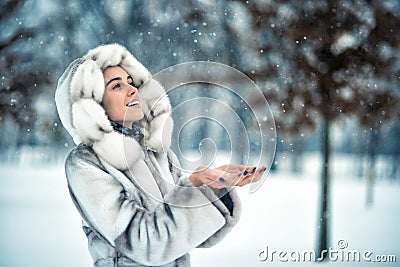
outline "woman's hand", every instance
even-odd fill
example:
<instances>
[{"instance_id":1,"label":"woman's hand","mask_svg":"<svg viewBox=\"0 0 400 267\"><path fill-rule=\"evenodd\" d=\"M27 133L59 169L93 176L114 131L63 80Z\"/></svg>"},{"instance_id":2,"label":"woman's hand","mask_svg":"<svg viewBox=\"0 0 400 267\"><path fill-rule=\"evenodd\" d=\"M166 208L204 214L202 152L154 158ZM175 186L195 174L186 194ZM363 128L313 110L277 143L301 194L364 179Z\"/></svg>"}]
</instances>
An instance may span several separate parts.
<instances>
[{"instance_id":1,"label":"woman's hand","mask_svg":"<svg viewBox=\"0 0 400 267\"><path fill-rule=\"evenodd\" d=\"M214 169L209 168L205 167L200 167L194 172L189 177L193 184L193 185L197 187L203 185L207 185L213 188L219 189L229 187L238 186L240 187L259 180L266 171L266 166L261 166L260 168L240 165L232 164L224 165Z\"/></svg>"}]
</instances>

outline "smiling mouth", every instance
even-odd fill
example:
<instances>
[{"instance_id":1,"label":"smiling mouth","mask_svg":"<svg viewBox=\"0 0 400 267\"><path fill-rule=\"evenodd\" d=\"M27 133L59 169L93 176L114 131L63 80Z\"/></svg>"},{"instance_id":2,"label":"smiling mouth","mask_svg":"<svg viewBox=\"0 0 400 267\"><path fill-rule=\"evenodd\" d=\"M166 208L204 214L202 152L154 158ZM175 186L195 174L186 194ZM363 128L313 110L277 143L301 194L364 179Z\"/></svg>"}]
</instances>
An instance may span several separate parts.
<instances>
[{"instance_id":1,"label":"smiling mouth","mask_svg":"<svg viewBox=\"0 0 400 267\"><path fill-rule=\"evenodd\" d=\"M138 105L139 105L139 101L135 101L137 100L131 102L125 105L128 107L132 107Z\"/></svg>"}]
</instances>

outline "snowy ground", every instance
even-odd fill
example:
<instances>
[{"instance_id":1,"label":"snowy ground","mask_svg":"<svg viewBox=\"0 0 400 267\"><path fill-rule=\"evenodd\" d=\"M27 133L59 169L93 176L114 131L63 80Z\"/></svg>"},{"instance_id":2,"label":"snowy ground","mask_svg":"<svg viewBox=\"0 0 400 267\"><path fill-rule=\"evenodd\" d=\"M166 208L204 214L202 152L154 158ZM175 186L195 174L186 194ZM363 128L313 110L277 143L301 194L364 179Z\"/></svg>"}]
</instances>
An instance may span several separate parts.
<instances>
[{"instance_id":1,"label":"snowy ground","mask_svg":"<svg viewBox=\"0 0 400 267\"><path fill-rule=\"evenodd\" d=\"M92 265L86 246L86 241L80 226L80 218L71 201L67 191L62 165L46 166L37 165L36 167L13 166L0 166L0 216L1 220L0 231L1 242L0 249L0 266L15 267L48 267L53 266L64 267L87 267ZM272 173L263 186L255 194L249 195L245 189L240 190L243 204L243 218L223 242L210 249L196 249L191 253L193 266L273 266L279 265L310 266L311 262L293 262L287 254L288 263L281 263L276 253L272 263L270 257L264 262L258 259L258 254L268 246L269 251L303 252L315 249L317 215L319 196L319 186L318 179L319 169L318 158L314 155L306 157L304 174L294 175L287 172ZM366 188L364 180L353 179L354 173L351 167L352 158L335 157L334 168L334 179L332 185L332 214L331 249L338 249L337 241L342 240L348 241L348 247L344 250L372 251L371 260L377 255L395 255L398 263L369 263L369 266L398 266L400 261L400 185L398 181L390 183L383 180L377 181L374 190L374 204L370 208L365 205ZM365 266L363 259L358 263L341 261L324 263L323 266Z\"/></svg>"}]
</instances>

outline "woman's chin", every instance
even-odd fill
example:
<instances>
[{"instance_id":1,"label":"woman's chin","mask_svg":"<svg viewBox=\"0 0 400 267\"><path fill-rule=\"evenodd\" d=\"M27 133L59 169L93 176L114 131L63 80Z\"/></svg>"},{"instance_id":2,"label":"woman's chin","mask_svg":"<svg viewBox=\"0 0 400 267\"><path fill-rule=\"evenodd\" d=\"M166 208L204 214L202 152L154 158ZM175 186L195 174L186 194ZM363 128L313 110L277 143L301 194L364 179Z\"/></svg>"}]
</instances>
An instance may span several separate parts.
<instances>
[{"instance_id":1,"label":"woman's chin","mask_svg":"<svg viewBox=\"0 0 400 267\"><path fill-rule=\"evenodd\" d=\"M130 121L135 122L133 121L138 121L144 118L144 113L140 110L138 110L134 112L127 112L125 117L124 120L125 121Z\"/></svg>"}]
</instances>

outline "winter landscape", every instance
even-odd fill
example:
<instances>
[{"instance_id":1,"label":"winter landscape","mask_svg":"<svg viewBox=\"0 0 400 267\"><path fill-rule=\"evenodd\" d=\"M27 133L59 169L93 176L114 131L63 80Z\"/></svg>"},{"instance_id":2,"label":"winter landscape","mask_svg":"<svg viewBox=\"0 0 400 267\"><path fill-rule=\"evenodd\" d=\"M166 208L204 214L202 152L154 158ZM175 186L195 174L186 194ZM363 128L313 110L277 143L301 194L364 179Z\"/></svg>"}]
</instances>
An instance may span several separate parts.
<instances>
[{"instance_id":1,"label":"winter landscape","mask_svg":"<svg viewBox=\"0 0 400 267\"><path fill-rule=\"evenodd\" d=\"M399 181L378 180L374 186L374 203L366 206L366 179L358 178L352 164L354 157L346 155L335 155L333 162L333 174L331 204L331 227L330 246L339 252L338 241L345 240L349 245L344 251L358 250L361 256L359 262L350 257L348 262L333 254L331 259L338 259L320 263L303 262L295 256L291 260L289 253L296 251L302 253L315 249L319 191L319 155L311 154L306 156L303 174L295 175L288 171L270 174L263 186L254 194L249 194L246 187L240 189L243 205L243 214L239 223L221 243L210 249L194 249L191 254L193 266L253 266L278 265L305 266L315 265L332 266L397 266L400 258L399 244L400 232L400 186ZM0 265L9 267L40 266L68 266L84 267L92 264L86 245L86 239L80 225L80 217L69 197L62 164L55 165L2 165L0 185L1 194L0 209L1 222L0 235L2 239ZM265 255L259 256L268 245L269 251L286 251L287 255L280 260L276 255L265 260ZM396 262L373 262L377 255L395 256ZM371 262L362 259L362 254L366 250L371 251Z\"/></svg>"}]
</instances>

